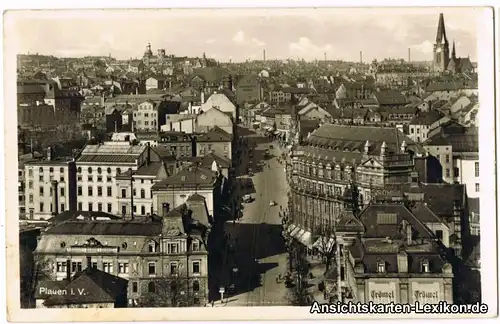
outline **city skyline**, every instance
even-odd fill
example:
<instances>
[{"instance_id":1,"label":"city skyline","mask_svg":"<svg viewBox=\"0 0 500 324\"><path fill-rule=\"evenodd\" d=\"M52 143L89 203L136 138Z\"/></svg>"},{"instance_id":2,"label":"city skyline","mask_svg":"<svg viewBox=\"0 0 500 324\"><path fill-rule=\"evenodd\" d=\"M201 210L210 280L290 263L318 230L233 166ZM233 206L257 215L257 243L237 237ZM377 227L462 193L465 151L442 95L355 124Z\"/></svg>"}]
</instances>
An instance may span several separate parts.
<instances>
[{"instance_id":1,"label":"city skyline","mask_svg":"<svg viewBox=\"0 0 500 324\"><path fill-rule=\"evenodd\" d=\"M260 9L182 10L136 10L132 12L121 10L11 12L6 15L6 24L11 28L13 41L17 54L37 53L62 57L105 56L110 55L118 59L141 58L149 42L154 54L158 48L164 48L167 54L178 56L200 56L204 53L210 58L225 62L230 61L261 60L265 49L267 59L288 59L323 60L325 56L329 60L360 61L360 52L363 52L363 62L370 62L374 59L395 58L407 59L410 47L412 61L432 61L432 49L435 41L439 12L444 14L447 35L450 42L456 41L457 55L477 60L477 34L476 17L482 11L472 8L426 8L412 9L410 15L406 9L323 8L318 9ZM381 10L387 17L381 19ZM47 35L55 35L48 41ZM345 32L346 25L350 31ZM379 46L380 42L387 46Z\"/></svg>"}]
</instances>

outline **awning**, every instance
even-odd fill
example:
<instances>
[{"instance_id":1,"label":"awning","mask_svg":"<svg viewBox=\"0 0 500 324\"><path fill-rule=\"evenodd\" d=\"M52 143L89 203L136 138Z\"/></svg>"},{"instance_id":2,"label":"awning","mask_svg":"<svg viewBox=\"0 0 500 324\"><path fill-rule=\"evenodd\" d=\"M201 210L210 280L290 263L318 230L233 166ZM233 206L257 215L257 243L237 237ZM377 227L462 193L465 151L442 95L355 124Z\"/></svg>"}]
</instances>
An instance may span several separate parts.
<instances>
[{"instance_id":1,"label":"awning","mask_svg":"<svg viewBox=\"0 0 500 324\"><path fill-rule=\"evenodd\" d=\"M297 241L298 240L304 245L309 248L312 246L311 241L311 232L303 230L300 234L302 234L301 235L297 237Z\"/></svg>"},{"instance_id":2,"label":"awning","mask_svg":"<svg viewBox=\"0 0 500 324\"><path fill-rule=\"evenodd\" d=\"M290 232L290 236L291 236L295 238L300 231L301 231L300 227L296 227Z\"/></svg>"},{"instance_id":3,"label":"awning","mask_svg":"<svg viewBox=\"0 0 500 324\"><path fill-rule=\"evenodd\" d=\"M328 251L327 252L331 251L332 248L335 242L336 241L332 238L329 239L325 237L319 237L313 245L313 248L317 248L319 251L324 253L325 252L324 250Z\"/></svg>"}]
</instances>

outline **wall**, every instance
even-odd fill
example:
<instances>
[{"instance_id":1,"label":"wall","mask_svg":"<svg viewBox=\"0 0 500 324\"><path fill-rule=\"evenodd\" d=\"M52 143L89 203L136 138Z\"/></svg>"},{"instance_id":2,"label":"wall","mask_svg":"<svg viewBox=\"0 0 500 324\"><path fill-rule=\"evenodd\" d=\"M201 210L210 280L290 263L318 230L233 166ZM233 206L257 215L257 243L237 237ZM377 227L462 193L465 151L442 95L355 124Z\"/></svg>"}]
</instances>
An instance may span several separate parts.
<instances>
[{"instance_id":1,"label":"wall","mask_svg":"<svg viewBox=\"0 0 500 324\"><path fill-rule=\"evenodd\" d=\"M453 183L454 181L453 156L452 147L450 144L445 146L424 146L424 148L427 152L435 157L440 163L442 167L442 172L444 182Z\"/></svg>"},{"instance_id":2,"label":"wall","mask_svg":"<svg viewBox=\"0 0 500 324\"><path fill-rule=\"evenodd\" d=\"M143 102L137 106L137 107L134 111L134 129L138 131L154 131L158 130L158 113L153 104L149 102Z\"/></svg>"},{"instance_id":3,"label":"wall","mask_svg":"<svg viewBox=\"0 0 500 324\"><path fill-rule=\"evenodd\" d=\"M209 154L212 152L219 156L224 157L231 159L232 159L232 155L231 142L197 142L196 145L196 155L199 156L204 156Z\"/></svg>"},{"instance_id":4,"label":"wall","mask_svg":"<svg viewBox=\"0 0 500 324\"><path fill-rule=\"evenodd\" d=\"M218 110L211 109L201 114L196 117L196 122L195 127L197 132L207 132L211 128L215 126L219 127L229 134L233 134L233 123L230 117Z\"/></svg>"},{"instance_id":5,"label":"wall","mask_svg":"<svg viewBox=\"0 0 500 324\"><path fill-rule=\"evenodd\" d=\"M201 111L206 112L213 108L216 108L223 112L230 113L232 116L233 120L236 120L237 114L236 107L225 95L221 94L214 93L208 98L206 102L201 105Z\"/></svg>"},{"instance_id":6,"label":"wall","mask_svg":"<svg viewBox=\"0 0 500 324\"><path fill-rule=\"evenodd\" d=\"M455 158L453 163L458 172L458 177L455 177L454 180L466 185L467 195L470 198L479 198L480 196L480 178L478 173L476 178L476 162L478 166L478 170L480 173L479 158L477 153L471 154L471 156L466 158L460 157Z\"/></svg>"}]
</instances>

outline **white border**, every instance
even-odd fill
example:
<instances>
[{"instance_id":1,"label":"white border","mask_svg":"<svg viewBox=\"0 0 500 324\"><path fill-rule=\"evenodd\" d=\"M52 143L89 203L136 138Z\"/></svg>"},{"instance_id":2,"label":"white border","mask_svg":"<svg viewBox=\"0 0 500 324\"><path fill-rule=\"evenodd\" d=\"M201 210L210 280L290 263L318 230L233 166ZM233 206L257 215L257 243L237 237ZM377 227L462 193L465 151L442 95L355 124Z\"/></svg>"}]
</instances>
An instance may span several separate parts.
<instances>
[{"instance_id":1,"label":"white border","mask_svg":"<svg viewBox=\"0 0 500 324\"><path fill-rule=\"evenodd\" d=\"M479 93L481 105L480 122L480 149L482 174L490 174L488 178L482 177L481 182L482 193L481 198L481 251L483 300L489 304L490 314L496 314L498 310L497 294L498 290L497 271L496 234L493 229L497 228L495 210L496 192L494 154L490 155L496 146L493 137L495 116L494 112L495 100L493 93L494 88L493 43L493 12L488 11L481 20L478 60L479 64ZM101 309L89 314L89 310L64 310L64 315L58 310L23 310L19 312L9 308L9 320L29 322L34 320L48 322L98 320L102 321L161 320L233 320L245 318L249 320L270 319L325 319L340 318L336 316L329 316L308 315L308 308L288 307L266 307L236 308L210 308L190 309L188 313L185 309L121 309L117 311ZM8 275L9 303L19 304L18 258L17 247L17 214L8 202L17 201L17 172L10 171L15 165L17 158L13 152L17 152L16 127L17 117L15 113L8 113L3 116L5 120L5 133L0 131L0 136L5 135L5 152L12 152L5 155L5 163L11 166L9 170L2 168L6 176L6 194L5 205L7 209L6 220L8 224L7 239ZM241 1L236 4L218 1L191 3L184 1L169 1L168 6L177 8L196 7L274 7L349 6L354 7L373 6L374 1L305 1L281 2L259 1ZM10 8L127 8L153 8L166 6L159 1L142 0L140 4L136 1L124 0L115 5L104 4L100 1L91 0L83 2L57 1L45 1L41 3L30 1L21 1L11 4ZM15 54L6 52L6 56L2 63L5 68L5 81L4 88L6 96L5 111L15 111L15 76ZM492 1L477 1L465 3L455 3L440 1L422 1L402 4L398 1L377 1L377 6L435 6L466 5L471 6L492 5ZM9 27L5 26L7 37ZM354 319L353 315L344 318ZM3 272L5 264L1 262Z\"/></svg>"}]
</instances>

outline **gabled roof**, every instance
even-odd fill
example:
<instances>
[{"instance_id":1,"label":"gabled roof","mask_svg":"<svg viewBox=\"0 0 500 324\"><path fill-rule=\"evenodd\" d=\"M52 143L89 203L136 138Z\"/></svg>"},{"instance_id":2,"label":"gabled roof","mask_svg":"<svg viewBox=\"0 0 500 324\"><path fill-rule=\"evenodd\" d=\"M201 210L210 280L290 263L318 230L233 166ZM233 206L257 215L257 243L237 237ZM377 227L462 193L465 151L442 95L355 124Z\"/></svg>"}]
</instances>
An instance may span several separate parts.
<instances>
[{"instance_id":1,"label":"gabled roof","mask_svg":"<svg viewBox=\"0 0 500 324\"><path fill-rule=\"evenodd\" d=\"M209 131L198 136L196 141L199 142L231 142L232 140L232 135L228 133L219 127L217 126L212 127Z\"/></svg>"},{"instance_id":2,"label":"gabled roof","mask_svg":"<svg viewBox=\"0 0 500 324\"><path fill-rule=\"evenodd\" d=\"M443 117L442 114L435 110L430 110L432 111L422 112L418 112L418 114L414 116L410 123L410 125L429 125L429 126Z\"/></svg>"},{"instance_id":3,"label":"gabled roof","mask_svg":"<svg viewBox=\"0 0 500 324\"><path fill-rule=\"evenodd\" d=\"M197 188L213 187L216 180L215 173L209 169L202 167L192 165L185 168L177 173L166 179L160 182L153 185L152 190L175 190L177 187L179 191L183 187L199 187Z\"/></svg>"},{"instance_id":4,"label":"gabled roof","mask_svg":"<svg viewBox=\"0 0 500 324\"><path fill-rule=\"evenodd\" d=\"M379 105L403 105L408 103L407 100L403 94L397 91L391 90L387 90L389 91L385 91L375 92L374 94L377 101Z\"/></svg>"}]
</instances>

